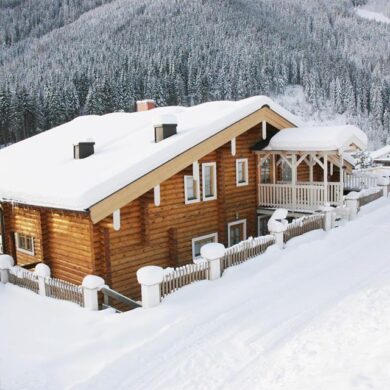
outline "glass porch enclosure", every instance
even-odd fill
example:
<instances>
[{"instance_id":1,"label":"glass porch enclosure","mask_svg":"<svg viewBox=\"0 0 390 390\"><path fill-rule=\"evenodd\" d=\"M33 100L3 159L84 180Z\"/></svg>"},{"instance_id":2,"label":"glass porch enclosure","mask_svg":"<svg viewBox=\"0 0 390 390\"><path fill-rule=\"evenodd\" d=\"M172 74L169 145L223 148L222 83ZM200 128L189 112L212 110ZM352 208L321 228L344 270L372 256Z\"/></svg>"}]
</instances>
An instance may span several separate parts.
<instances>
[{"instance_id":1,"label":"glass porch enclosure","mask_svg":"<svg viewBox=\"0 0 390 390\"><path fill-rule=\"evenodd\" d=\"M312 212L327 203L337 206L342 204L343 198L343 173L343 158L336 152L322 152L268 151L264 150L257 152L258 184L258 206L264 208L284 208L296 212Z\"/></svg>"}]
</instances>

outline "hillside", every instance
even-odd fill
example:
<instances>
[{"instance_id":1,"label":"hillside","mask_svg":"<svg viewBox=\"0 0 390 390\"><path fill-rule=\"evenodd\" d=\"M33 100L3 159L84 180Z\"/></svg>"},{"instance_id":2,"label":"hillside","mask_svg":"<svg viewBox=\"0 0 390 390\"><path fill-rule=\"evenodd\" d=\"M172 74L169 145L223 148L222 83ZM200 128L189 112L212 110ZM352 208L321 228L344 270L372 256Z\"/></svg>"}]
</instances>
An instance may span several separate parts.
<instances>
[{"instance_id":1,"label":"hillside","mask_svg":"<svg viewBox=\"0 0 390 390\"><path fill-rule=\"evenodd\" d=\"M0 315L0 387L5 390L18 389L50 390L65 389L160 389L199 389L334 390L385 390L390 382L390 263L388 259L389 199L382 199L363 207L357 219L329 232L315 231L289 241L283 252L273 246L264 254L238 266L229 268L220 280L198 282L181 289L164 299L161 305L152 309L138 309L122 314L115 314L110 311L90 312L71 303L45 298L13 285L0 285L0 306L4 315Z\"/></svg>"},{"instance_id":2,"label":"hillside","mask_svg":"<svg viewBox=\"0 0 390 390\"><path fill-rule=\"evenodd\" d=\"M274 95L283 93L288 84L301 85L310 104L319 109L326 107L337 114L344 114L347 120L358 124L368 133L374 146L387 142L390 132L390 112L389 91L390 69L390 26L361 18L354 11L355 0L282 0L275 2L263 0L170 0L60 1L55 2L43 13L44 1L9 0L0 6L0 24L4 43L0 55L0 145L14 142L67 121L81 114L100 114L117 110L132 111L136 99L147 97L155 98L160 105L175 104L190 105L209 100L236 99L259 94Z\"/></svg>"}]
</instances>

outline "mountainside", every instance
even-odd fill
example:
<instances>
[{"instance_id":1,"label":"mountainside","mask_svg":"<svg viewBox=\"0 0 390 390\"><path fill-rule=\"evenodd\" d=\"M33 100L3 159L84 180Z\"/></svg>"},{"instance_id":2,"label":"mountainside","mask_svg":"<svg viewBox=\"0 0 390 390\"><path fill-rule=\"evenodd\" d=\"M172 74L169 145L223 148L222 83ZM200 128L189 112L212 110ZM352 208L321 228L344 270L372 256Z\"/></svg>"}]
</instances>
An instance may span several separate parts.
<instances>
[{"instance_id":1,"label":"mountainside","mask_svg":"<svg viewBox=\"0 0 390 390\"><path fill-rule=\"evenodd\" d=\"M326 107L360 125L368 134L374 146L386 142L390 135L390 25L367 20L357 16L353 7L366 2L361 0L281 0L274 2L267 0L97 0L37 1L10 0L0 5L0 39L3 44L0 56L0 144L16 141L69 120L81 114L101 114L118 110L132 111L135 99L154 98L160 105L173 104L190 105L211 100L236 99L259 94L273 95L283 93L288 84L303 86L307 100L315 108L321 109Z\"/></svg>"}]
</instances>

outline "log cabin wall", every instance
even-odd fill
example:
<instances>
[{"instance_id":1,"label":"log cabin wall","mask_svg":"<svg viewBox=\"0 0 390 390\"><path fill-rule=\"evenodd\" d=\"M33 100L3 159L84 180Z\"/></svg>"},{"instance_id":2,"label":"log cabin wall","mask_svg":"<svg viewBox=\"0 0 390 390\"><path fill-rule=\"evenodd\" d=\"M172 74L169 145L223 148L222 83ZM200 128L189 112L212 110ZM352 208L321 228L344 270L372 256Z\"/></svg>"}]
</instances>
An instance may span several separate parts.
<instances>
[{"instance_id":1,"label":"log cabin wall","mask_svg":"<svg viewBox=\"0 0 390 390\"><path fill-rule=\"evenodd\" d=\"M6 252L14 257L16 264L22 266L39 262L43 262L49 265L52 272L52 276L79 284L85 275L92 273L96 274L106 272L102 267L98 268L102 261L95 261L94 232L92 224L87 215L69 212L59 212L46 209L24 206L13 206L7 203L2 204L4 218L5 232L5 244ZM24 253L16 248L15 239L15 232L33 237L34 245L34 255Z\"/></svg>"},{"instance_id":2,"label":"log cabin wall","mask_svg":"<svg viewBox=\"0 0 390 390\"><path fill-rule=\"evenodd\" d=\"M41 227L41 217L39 211L30 208L11 206L9 203L3 206L4 223L6 228L6 234L4 238L4 242L7 252L14 257L16 264L22 266L39 262L43 257L43 237ZM15 233L22 234L33 237L34 245L34 255L25 253L16 249Z\"/></svg>"},{"instance_id":3,"label":"log cabin wall","mask_svg":"<svg viewBox=\"0 0 390 390\"><path fill-rule=\"evenodd\" d=\"M200 176L200 191L202 195L202 162L217 162L217 199L189 204L185 204L184 193L184 175L192 175L192 165L160 184L161 202L159 207L154 205L153 191L150 191L121 209L121 227L119 231L108 229L109 234L104 251L100 245L100 253L95 253L97 260L103 257L103 250L106 254L106 264L109 264L109 276L113 288L131 297L139 297L140 289L136 279L136 270L145 265L176 266L192 262L192 239L213 233L218 233L218 241L228 245L228 223L245 218L247 225L247 236L256 235L257 182L256 177L256 156L250 149L260 138L262 129L258 126L236 138L236 155L232 156L230 142L199 160ZM236 159L248 158L248 168L249 184L244 186L236 186ZM100 230L112 225L112 218L108 217L98 224Z\"/></svg>"}]
</instances>

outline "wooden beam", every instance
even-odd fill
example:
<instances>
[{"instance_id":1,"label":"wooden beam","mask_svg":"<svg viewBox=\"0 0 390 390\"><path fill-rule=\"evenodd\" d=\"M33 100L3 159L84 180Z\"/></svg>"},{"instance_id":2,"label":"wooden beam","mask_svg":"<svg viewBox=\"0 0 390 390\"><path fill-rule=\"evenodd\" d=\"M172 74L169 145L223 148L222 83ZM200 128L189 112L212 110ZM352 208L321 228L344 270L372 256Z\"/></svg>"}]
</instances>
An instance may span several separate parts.
<instances>
[{"instance_id":1,"label":"wooden beam","mask_svg":"<svg viewBox=\"0 0 390 390\"><path fill-rule=\"evenodd\" d=\"M237 137L265 120L273 126L279 129L296 126L266 106L260 109L229 126L205 140L194 146L172 159L168 161L136 180L98 202L90 207L90 214L92 222L96 223L108 216L115 210L124 206L159 184L163 181L168 179L212 151L231 141L232 138Z\"/></svg>"}]
</instances>

